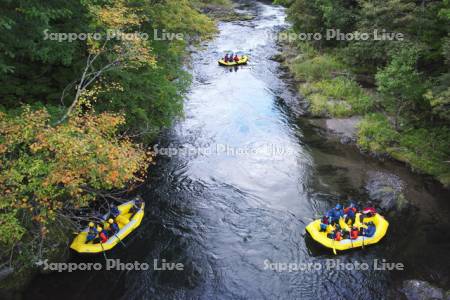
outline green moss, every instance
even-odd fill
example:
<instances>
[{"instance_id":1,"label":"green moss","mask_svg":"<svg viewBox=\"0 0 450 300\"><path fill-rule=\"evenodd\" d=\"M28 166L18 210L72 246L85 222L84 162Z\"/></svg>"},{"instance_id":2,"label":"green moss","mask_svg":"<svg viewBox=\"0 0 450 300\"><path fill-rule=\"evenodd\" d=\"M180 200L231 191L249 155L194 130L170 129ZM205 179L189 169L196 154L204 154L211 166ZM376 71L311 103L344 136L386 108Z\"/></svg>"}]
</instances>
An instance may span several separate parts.
<instances>
[{"instance_id":1,"label":"green moss","mask_svg":"<svg viewBox=\"0 0 450 300\"><path fill-rule=\"evenodd\" d=\"M358 139L358 145L365 150L380 154L387 154L398 160L409 164L414 170L435 176L438 180L446 186L450 186L450 165L449 161L450 153L450 130L448 127L432 128L410 128L400 133L394 130L388 119L384 115L378 114L369 114L361 122L359 126Z\"/></svg>"},{"instance_id":2,"label":"green moss","mask_svg":"<svg viewBox=\"0 0 450 300\"><path fill-rule=\"evenodd\" d=\"M317 82L306 84L300 89L307 97L310 101L311 105L311 112L315 115L329 115L335 117L347 117L356 114L362 114L367 112L372 108L374 101L372 97L353 80L343 77L339 77L331 79L323 80Z\"/></svg>"},{"instance_id":3,"label":"green moss","mask_svg":"<svg viewBox=\"0 0 450 300\"><path fill-rule=\"evenodd\" d=\"M311 58L307 58L312 54L308 53L304 57L300 57L292 63L291 69L297 80L304 81L316 81L326 79L330 79L337 75L345 71L345 66L337 60L337 58L333 56L325 54L323 55L318 55Z\"/></svg>"}]
</instances>

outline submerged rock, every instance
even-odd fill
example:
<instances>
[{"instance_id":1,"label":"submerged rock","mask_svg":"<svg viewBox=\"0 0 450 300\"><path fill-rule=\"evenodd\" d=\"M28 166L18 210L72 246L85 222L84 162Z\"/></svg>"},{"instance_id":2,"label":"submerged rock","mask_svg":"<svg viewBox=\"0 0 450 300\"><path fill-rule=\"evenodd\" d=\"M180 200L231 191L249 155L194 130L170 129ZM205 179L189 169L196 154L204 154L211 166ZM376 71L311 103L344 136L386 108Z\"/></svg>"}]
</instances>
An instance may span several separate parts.
<instances>
[{"instance_id":1,"label":"submerged rock","mask_svg":"<svg viewBox=\"0 0 450 300\"><path fill-rule=\"evenodd\" d=\"M421 300L442 299L448 299L443 289L436 287L425 281L417 280L405 280L403 284L401 291L406 297L409 300Z\"/></svg>"},{"instance_id":2,"label":"submerged rock","mask_svg":"<svg viewBox=\"0 0 450 300\"><path fill-rule=\"evenodd\" d=\"M399 211L406 207L407 201L403 193L404 188L404 184L402 180L397 176L393 174L381 172L368 172L369 178L366 184L365 188L371 200L377 204L380 208L386 211L395 210Z\"/></svg>"},{"instance_id":3,"label":"submerged rock","mask_svg":"<svg viewBox=\"0 0 450 300\"><path fill-rule=\"evenodd\" d=\"M328 131L332 132L340 136L350 142L356 141L357 131L358 126L362 118L356 116L348 118L341 118L339 119L335 118L327 119L325 124Z\"/></svg>"},{"instance_id":4,"label":"submerged rock","mask_svg":"<svg viewBox=\"0 0 450 300\"><path fill-rule=\"evenodd\" d=\"M355 139L348 136L343 136L342 138L341 136L340 143L345 144L351 144L355 142Z\"/></svg>"},{"instance_id":5,"label":"submerged rock","mask_svg":"<svg viewBox=\"0 0 450 300\"><path fill-rule=\"evenodd\" d=\"M271 56L269 59L276 62L280 62L280 63L284 61L286 59L282 56L284 55L278 54L274 54L276 55Z\"/></svg>"}]
</instances>

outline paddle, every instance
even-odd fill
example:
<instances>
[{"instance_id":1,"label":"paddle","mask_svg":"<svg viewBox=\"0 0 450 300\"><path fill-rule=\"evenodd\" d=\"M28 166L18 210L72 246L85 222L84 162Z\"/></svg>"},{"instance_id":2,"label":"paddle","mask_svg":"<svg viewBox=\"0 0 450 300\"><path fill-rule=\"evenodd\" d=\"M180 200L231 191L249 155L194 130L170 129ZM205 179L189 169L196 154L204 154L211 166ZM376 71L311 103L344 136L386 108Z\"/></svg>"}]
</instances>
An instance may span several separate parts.
<instances>
[{"instance_id":1,"label":"paddle","mask_svg":"<svg viewBox=\"0 0 450 300\"><path fill-rule=\"evenodd\" d=\"M336 256L337 254L334 244L335 240L333 237L332 249L333 247L333 252Z\"/></svg>"},{"instance_id":2,"label":"paddle","mask_svg":"<svg viewBox=\"0 0 450 300\"><path fill-rule=\"evenodd\" d=\"M362 243L362 247L364 250L364 231L362 236L363 238Z\"/></svg>"},{"instance_id":3,"label":"paddle","mask_svg":"<svg viewBox=\"0 0 450 300\"><path fill-rule=\"evenodd\" d=\"M103 256L104 254L105 261L108 260L104 249L102 241L100 241L100 243L102 250Z\"/></svg>"},{"instance_id":4,"label":"paddle","mask_svg":"<svg viewBox=\"0 0 450 300\"><path fill-rule=\"evenodd\" d=\"M114 233L114 236L117 237L121 244L126 248L126 246L124 242L118 237L116 233Z\"/></svg>"}]
</instances>

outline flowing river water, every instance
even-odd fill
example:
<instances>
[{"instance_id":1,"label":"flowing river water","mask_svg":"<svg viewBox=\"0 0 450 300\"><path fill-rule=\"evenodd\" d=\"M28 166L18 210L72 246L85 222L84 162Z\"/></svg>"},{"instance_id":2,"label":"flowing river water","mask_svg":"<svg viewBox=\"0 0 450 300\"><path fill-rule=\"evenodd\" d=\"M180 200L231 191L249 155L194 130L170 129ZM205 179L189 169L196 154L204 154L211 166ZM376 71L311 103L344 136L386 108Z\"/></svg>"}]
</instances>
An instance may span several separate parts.
<instances>
[{"instance_id":1,"label":"flowing river water","mask_svg":"<svg viewBox=\"0 0 450 300\"><path fill-rule=\"evenodd\" d=\"M394 296L403 279L425 279L441 285L448 285L448 265L449 237L448 231L449 193L428 179L411 173L406 167L391 161L381 162L360 154L354 146L341 144L327 137L295 113L291 104L298 100L294 90L280 78L279 64L269 59L279 50L271 35L286 25L284 8L251 1L251 5L243 8L256 15L255 20L220 23L218 37L193 54L192 64L193 84L185 104L185 117L159 138L158 149L162 151L156 165L151 167L148 182L141 192L147 204L145 218L139 229L125 240L126 248L120 245L107 254L109 258L129 262L146 262L153 267L154 260L183 263L184 271L105 271L52 273L36 277L23 295L30 299L315 299L380 299ZM389 214L390 228L388 234L380 244L334 256L331 251L319 247L305 235L305 227L310 221L339 201L341 197L349 194L365 203L372 187L366 183L374 176L391 178L401 186L403 196L409 204L406 212ZM237 50L250 54L250 65L232 69L218 67L215 60L228 50ZM278 272L267 267L268 262L278 263L320 264L322 269L288 272ZM369 270L326 269L326 260L336 258L342 263L368 263ZM375 259L404 263L405 271L375 271L372 266ZM100 256L74 256L72 262L105 262ZM169 155L163 151L167 148L179 150Z\"/></svg>"}]
</instances>

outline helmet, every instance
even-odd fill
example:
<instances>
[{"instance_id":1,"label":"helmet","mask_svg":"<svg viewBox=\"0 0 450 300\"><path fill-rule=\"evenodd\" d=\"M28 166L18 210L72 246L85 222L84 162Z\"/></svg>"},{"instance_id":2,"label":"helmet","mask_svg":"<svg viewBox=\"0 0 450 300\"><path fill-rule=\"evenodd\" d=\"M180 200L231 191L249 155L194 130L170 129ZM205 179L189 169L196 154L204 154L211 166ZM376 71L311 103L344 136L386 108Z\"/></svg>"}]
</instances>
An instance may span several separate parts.
<instances>
[{"instance_id":1,"label":"helmet","mask_svg":"<svg viewBox=\"0 0 450 300\"><path fill-rule=\"evenodd\" d=\"M335 208L336 209L342 209L342 205L341 204L337 204Z\"/></svg>"},{"instance_id":2,"label":"helmet","mask_svg":"<svg viewBox=\"0 0 450 300\"><path fill-rule=\"evenodd\" d=\"M103 230L104 229L100 226L98 226L97 228L97 232L98 230L99 232Z\"/></svg>"},{"instance_id":3,"label":"helmet","mask_svg":"<svg viewBox=\"0 0 450 300\"><path fill-rule=\"evenodd\" d=\"M110 218L108 221L108 223L113 224L114 223L113 219Z\"/></svg>"},{"instance_id":4,"label":"helmet","mask_svg":"<svg viewBox=\"0 0 450 300\"><path fill-rule=\"evenodd\" d=\"M90 227L94 227L94 223L93 222L89 222L88 226Z\"/></svg>"}]
</instances>

